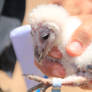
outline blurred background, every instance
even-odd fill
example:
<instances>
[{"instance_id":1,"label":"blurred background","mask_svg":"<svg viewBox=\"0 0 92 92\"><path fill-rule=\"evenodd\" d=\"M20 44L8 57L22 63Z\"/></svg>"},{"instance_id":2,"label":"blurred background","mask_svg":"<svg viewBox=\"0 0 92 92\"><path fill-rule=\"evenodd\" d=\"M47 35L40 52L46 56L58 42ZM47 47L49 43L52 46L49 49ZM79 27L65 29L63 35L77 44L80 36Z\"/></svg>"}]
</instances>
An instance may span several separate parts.
<instances>
[{"instance_id":1,"label":"blurred background","mask_svg":"<svg viewBox=\"0 0 92 92\"><path fill-rule=\"evenodd\" d=\"M11 43L10 40L9 35L11 30L12 30L17 27L21 25L24 17L25 9L25 0L0 0L0 70L2 70L8 73L9 74L13 72L16 61L16 57Z\"/></svg>"}]
</instances>

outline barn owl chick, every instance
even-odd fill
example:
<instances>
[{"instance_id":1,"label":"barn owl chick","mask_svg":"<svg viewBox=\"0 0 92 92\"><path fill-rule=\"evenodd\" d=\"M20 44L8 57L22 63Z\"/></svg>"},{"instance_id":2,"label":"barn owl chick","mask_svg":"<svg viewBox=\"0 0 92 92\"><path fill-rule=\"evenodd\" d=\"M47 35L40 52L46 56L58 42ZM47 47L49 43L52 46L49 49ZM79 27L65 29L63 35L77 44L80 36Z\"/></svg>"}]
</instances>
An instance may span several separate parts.
<instances>
[{"instance_id":1,"label":"barn owl chick","mask_svg":"<svg viewBox=\"0 0 92 92\"><path fill-rule=\"evenodd\" d=\"M33 10L30 15L30 23L32 28L32 32L31 32L33 39L34 49L35 63L38 68L44 73L48 76L51 77L58 77L62 78L67 77L72 75L81 76L82 76L88 79L88 80L92 80L92 70L91 72L92 66L92 56L91 58L92 50L92 44L88 45L90 46L86 48L83 54L76 57L71 56L67 53L66 48L66 46L70 40L73 34L83 22L80 18L72 16L70 16L66 10L61 6L56 5L52 4L48 5L41 5L34 9ZM76 41L75 44L77 44ZM85 35L84 37L86 37Z\"/></svg>"}]
</instances>

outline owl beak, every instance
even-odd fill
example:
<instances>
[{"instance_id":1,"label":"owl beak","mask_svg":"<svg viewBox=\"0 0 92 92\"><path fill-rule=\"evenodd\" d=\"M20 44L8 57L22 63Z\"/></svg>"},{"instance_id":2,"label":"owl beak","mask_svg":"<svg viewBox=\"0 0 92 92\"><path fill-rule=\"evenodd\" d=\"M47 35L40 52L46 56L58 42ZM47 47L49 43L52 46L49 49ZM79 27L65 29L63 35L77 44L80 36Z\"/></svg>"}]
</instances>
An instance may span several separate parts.
<instances>
[{"instance_id":1,"label":"owl beak","mask_svg":"<svg viewBox=\"0 0 92 92\"><path fill-rule=\"evenodd\" d=\"M45 58L46 54L45 52L41 52L39 58L38 57L38 62L41 64L42 63L44 58Z\"/></svg>"},{"instance_id":2,"label":"owl beak","mask_svg":"<svg viewBox=\"0 0 92 92\"><path fill-rule=\"evenodd\" d=\"M38 60L40 64L44 56L43 53L40 53L40 55L38 59Z\"/></svg>"},{"instance_id":3,"label":"owl beak","mask_svg":"<svg viewBox=\"0 0 92 92\"><path fill-rule=\"evenodd\" d=\"M38 62L41 63L42 63L42 62L46 55L46 49L44 50L40 50L39 52L38 48L35 48L35 57L36 57Z\"/></svg>"}]
</instances>

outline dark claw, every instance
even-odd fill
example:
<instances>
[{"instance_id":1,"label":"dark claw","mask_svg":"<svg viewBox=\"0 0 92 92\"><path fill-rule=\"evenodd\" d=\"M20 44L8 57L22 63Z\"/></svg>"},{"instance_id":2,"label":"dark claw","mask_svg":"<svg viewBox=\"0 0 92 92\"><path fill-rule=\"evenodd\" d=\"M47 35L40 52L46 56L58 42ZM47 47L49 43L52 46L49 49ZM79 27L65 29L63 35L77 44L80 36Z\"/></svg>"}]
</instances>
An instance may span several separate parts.
<instances>
[{"instance_id":1,"label":"dark claw","mask_svg":"<svg viewBox=\"0 0 92 92\"><path fill-rule=\"evenodd\" d=\"M28 92L32 92L38 89L43 87L43 83L41 83L29 89Z\"/></svg>"},{"instance_id":2,"label":"dark claw","mask_svg":"<svg viewBox=\"0 0 92 92\"><path fill-rule=\"evenodd\" d=\"M45 85L42 83L39 84L29 89L28 92L33 92L38 89L40 88L40 92L46 92L46 89L52 85Z\"/></svg>"}]
</instances>

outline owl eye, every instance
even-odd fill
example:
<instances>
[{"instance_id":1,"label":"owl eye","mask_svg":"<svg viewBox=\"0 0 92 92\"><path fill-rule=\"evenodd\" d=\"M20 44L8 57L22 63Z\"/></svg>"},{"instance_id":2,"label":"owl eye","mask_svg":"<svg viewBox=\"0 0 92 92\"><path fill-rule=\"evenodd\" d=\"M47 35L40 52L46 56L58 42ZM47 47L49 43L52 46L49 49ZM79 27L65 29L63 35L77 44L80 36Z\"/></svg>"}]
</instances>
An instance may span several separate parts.
<instances>
[{"instance_id":1,"label":"owl eye","mask_svg":"<svg viewBox=\"0 0 92 92\"><path fill-rule=\"evenodd\" d=\"M49 37L49 33L43 33L45 34L41 35L41 37L43 40L47 40Z\"/></svg>"}]
</instances>

